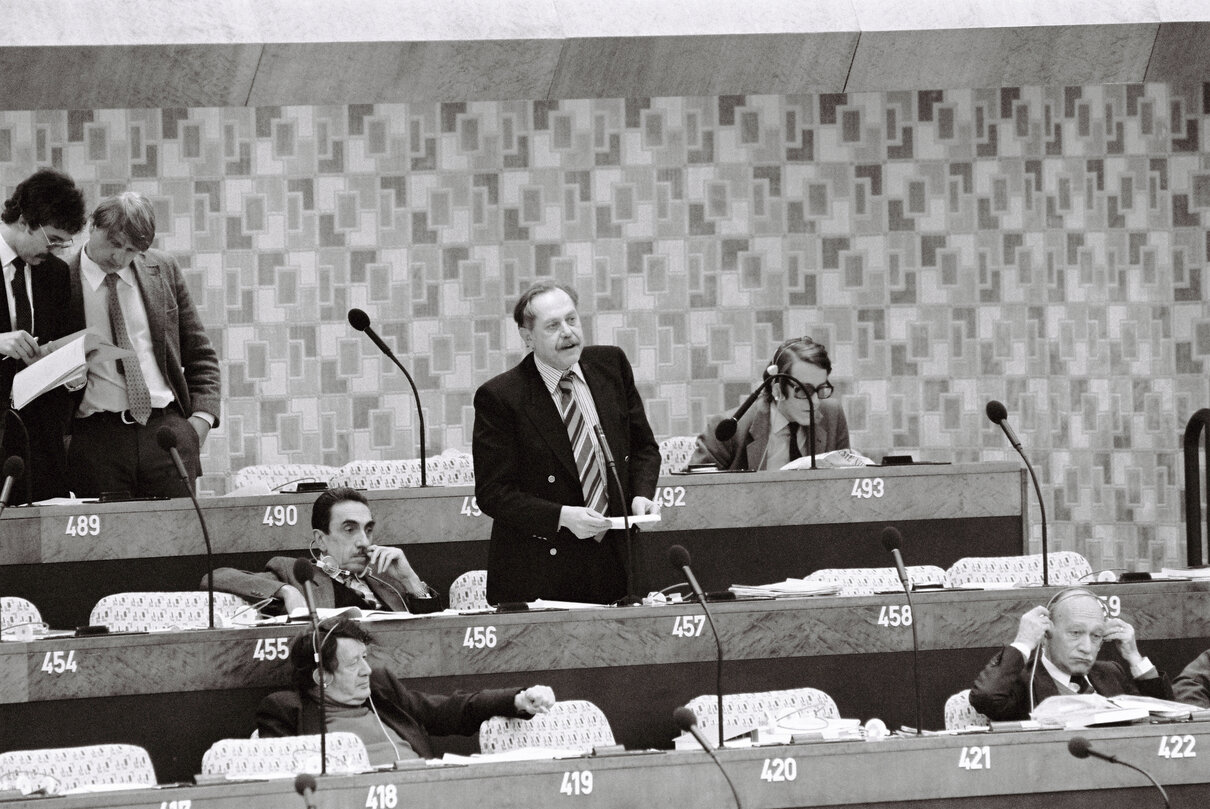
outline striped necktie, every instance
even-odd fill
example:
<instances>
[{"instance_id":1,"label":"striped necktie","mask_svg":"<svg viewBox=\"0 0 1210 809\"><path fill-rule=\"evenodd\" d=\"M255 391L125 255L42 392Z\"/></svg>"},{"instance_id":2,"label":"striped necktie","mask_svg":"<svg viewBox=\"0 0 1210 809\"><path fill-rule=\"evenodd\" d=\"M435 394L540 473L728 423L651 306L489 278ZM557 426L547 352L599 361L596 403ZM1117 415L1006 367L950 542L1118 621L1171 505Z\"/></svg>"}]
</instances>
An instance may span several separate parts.
<instances>
[{"instance_id":1,"label":"striped necktie","mask_svg":"<svg viewBox=\"0 0 1210 809\"><path fill-rule=\"evenodd\" d=\"M602 467L589 434L589 428L573 396L573 377L569 370L559 381L560 401L561 414L571 442L581 480L585 505L603 515L607 513L607 495Z\"/></svg>"},{"instance_id":2,"label":"striped necktie","mask_svg":"<svg viewBox=\"0 0 1210 809\"><path fill-rule=\"evenodd\" d=\"M149 390L139 364L138 353L124 361L119 359L118 367L125 380L128 405L132 417L141 425L146 425L151 412L151 400ZM118 347L134 351L126 326L116 287L119 277L117 273L107 273L104 280L107 287L107 305L114 342Z\"/></svg>"}]
</instances>

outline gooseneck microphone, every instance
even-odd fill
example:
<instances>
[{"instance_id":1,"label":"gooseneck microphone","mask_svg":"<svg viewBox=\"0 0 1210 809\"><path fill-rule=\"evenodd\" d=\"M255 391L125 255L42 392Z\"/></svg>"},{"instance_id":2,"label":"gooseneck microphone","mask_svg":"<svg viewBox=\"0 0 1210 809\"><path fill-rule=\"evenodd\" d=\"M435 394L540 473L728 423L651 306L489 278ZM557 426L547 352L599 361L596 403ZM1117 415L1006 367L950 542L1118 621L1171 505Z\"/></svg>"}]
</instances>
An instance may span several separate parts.
<instances>
[{"instance_id":1,"label":"gooseneck microphone","mask_svg":"<svg viewBox=\"0 0 1210 809\"><path fill-rule=\"evenodd\" d=\"M405 376L413 392L416 405L419 429L420 479L421 487L427 487L426 454L426 435L423 411L419 394L415 383L411 375L389 347L376 333L370 324L370 318L364 311L358 308L351 308L348 313L348 321L353 328L366 334L382 353L390 359L400 370Z\"/></svg>"},{"instance_id":2,"label":"gooseneck microphone","mask_svg":"<svg viewBox=\"0 0 1210 809\"><path fill-rule=\"evenodd\" d=\"M629 516L629 498L618 473L614 459L603 429L599 423L593 423L592 428L597 444L605 459L607 471L607 492L610 482L615 486L620 499L627 555L627 594L621 603L626 604L637 604L640 600L635 594L634 556L632 545L632 534Z\"/></svg>"},{"instance_id":3,"label":"gooseneck microphone","mask_svg":"<svg viewBox=\"0 0 1210 809\"><path fill-rule=\"evenodd\" d=\"M294 563L292 571L295 579L301 583L311 625L313 654L316 667L319 700L320 728L321 774L326 774L326 737L327 733L326 718L325 679L322 660L322 652L319 625L315 604L314 584L315 568L311 561L305 558L297 558Z\"/></svg>"},{"instance_id":4,"label":"gooseneck microphone","mask_svg":"<svg viewBox=\"0 0 1210 809\"><path fill-rule=\"evenodd\" d=\"M1159 792L1164 802L1165 807L1170 807L1169 799L1164 789L1150 773L1141 768L1108 754L1102 753L1092 748L1091 743L1085 737L1075 736L1068 740L1068 749L1071 755L1077 758L1084 759L1091 756L1108 762L1125 766L1142 774L1154 785Z\"/></svg>"},{"instance_id":5,"label":"gooseneck microphone","mask_svg":"<svg viewBox=\"0 0 1210 809\"><path fill-rule=\"evenodd\" d=\"M315 809L315 805L312 798L317 788L317 783L314 777L308 773L299 773L294 780L294 787L297 793L303 798L306 809Z\"/></svg>"},{"instance_id":6,"label":"gooseneck microphone","mask_svg":"<svg viewBox=\"0 0 1210 809\"><path fill-rule=\"evenodd\" d=\"M668 553L669 562L685 575L690 586L701 605L714 637L717 652L716 673L716 684L718 723L718 748L724 747L724 718L722 680L723 654L720 637L702 589L691 569L690 555L684 547L678 544L670 547Z\"/></svg>"},{"instance_id":7,"label":"gooseneck microphone","mask_svg":"<svg viewBox=\"0 0 1210 809\"><path fill-rule=\"evenodd\" d=\"M915 695L915 722L917 735L923 735L922 717L922 705L920 691L919 646L915 612L912 603L911 592L912 586L907 574L901 552L902 536L897 528L889 526L883 529L881 541L885 549L892 554L898 574L904 590L911 619L910 623L912 638L914 691Z\"/></svg>"},{"instance_id":8,"label":"gooseneck microphone","mask_svg":"<svg viewBox=\"0 0 1210 809\"><path fill-rule=\"evenodd\" d=\"M707 753L723 775L731 790L738 809L742 806L739 796L734 784L723 766L698 727L696 716L692 709L682 705L674 710L673 717L678 727L684 732L690 732L701 748Z\"/></svg>"},{"instance_id":9,"label":"gooseneck microphone","mask_svg":"<svg viewBox=\"0 0 1210 809\"><path fill-rule=\"evenodd\" d=\"M736 434L738 422L752 406L760 395L776 381L782 380L808 393L807 399L810 419L808 430L808 439L810 447L811 469L816 469L815 428L815 413L813 395L815 391L814 387L788 374L776 372L776 365L772 365L767 369L765 378L741 405L732 416L722 420L715 428L715 438L721 441L729 440Z\"/></svg>"},{"instance_id":10,"label":"gooseneck microphone","mask_svg":"<svg viewBox=\"0 0 1210 809\"><path fill-rule=\"evenodd\" d=\"M15 481L24 473L25 464L22 458L16 455L11 455L4 461L2 473L3 477L3 487L0 491L0 515L7 506L10 499Z\"/></svg>"},{"instance_id":11,"label":"gooseneck microphone","mask_svg":"<svg viewBox=\"0 0 1210 809\"><path fill-rule=\"evenodd\" d=\"M1038 501L1041 516L1042 546L1042 564L1043 586L1049 586L1048 541L1046 513L1044 501L1037 476L1028 458L1022 450L1022 446L1007 420L1007 411L1004 405L996 400L990 400L986 406L986 414L991 421L1001 427L1010 443L1022 458L1030 475Z\"/></svg>"},{"instance_id":12,"label":"gooseneck microphone","mask_svg":"<svg viewBox=\"0 0 1210 809\"><path fill-rule=\"evenodd\" d=\"M177 437L171 429L165 426L158 429L156 439L160 448L169 454L186 491L192 503L202 531L206 554L207 576L206 574L208 605L209 629L215 629L214 610L214 588L213 584L214 564L211 541L206 521L196 497L193 484L177 449Z\"/></svg>"}]
</instances>

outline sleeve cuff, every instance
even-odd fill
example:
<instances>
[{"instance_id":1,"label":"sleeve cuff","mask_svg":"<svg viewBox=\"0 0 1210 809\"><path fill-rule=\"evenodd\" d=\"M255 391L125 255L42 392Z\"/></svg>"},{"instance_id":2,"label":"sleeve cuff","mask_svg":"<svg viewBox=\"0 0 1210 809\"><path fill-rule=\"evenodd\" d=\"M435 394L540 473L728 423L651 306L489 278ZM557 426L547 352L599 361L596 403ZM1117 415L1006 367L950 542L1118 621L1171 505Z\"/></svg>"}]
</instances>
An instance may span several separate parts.
<instances>
[{"instance_id":1,"label":"sleeve cuff","mask_svg":"<svg viewBox=\"0 0 1210 809\"><path fill-rule=\"evenodd\" d=\"M1148 657L1142 657L1136 665L1131 665L1130 669L1131 675L1133 679L1141 679L1145 675L1154 670L1154 666Z\"/></svg>"},{"instance_id":2,"label":"sleeve cuff","mask_svg":"<svg viewBox=\"0 0 1210 809\"><path fill-rule=\"evenodd\" d=\"M216 418L214 415L204 411L195 411L190 415L190 419L196 417L206 421L209 427L213 428L216 422Z\"/></svg>"},{"instance_id":3,"label":"sleeve cuff","mask_svg":"<svg viewBox=\"0 0 1210 809\"><path fill-rule=\"evenodd\" d=\"M1009 644L1011 646L1019 651L1024 659L1028 660L1033 651L1034 650L1022 643L1015 641Z\"/></svg>"}]
</instances>

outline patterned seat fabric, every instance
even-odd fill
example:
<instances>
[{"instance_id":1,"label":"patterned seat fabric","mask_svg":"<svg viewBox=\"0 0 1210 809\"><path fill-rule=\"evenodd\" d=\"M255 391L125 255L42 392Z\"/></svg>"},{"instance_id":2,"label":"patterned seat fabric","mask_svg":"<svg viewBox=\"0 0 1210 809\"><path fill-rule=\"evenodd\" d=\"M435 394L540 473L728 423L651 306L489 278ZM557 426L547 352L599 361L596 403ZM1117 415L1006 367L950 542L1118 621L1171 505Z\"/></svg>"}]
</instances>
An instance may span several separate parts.
<instances>
[{"instance_id":1,"label":"patterned seat fabric","mask_svg":"<svg viewBox=\"0 0 1210 809\"><path fill-rule=\"evenodd\" d=\"M981 557L966 557L958 560L949 568L947 575L951 586L960 586L971 583L1008 582L1024 585L1042 583L1042 558L1041 553L1021 556ZM1048 554L1050 585L1074 585L1091 577L1092 571L1090 564L1081 554L1070 551L1057 551Z\"/></svg>"},{"instance_id":2,"label":"patterned seat fabric","mask_svg":"<svg viewBox=\"0 0 1210 809\"><path fill-rule=\"evenodd\" d=\"M990 726L989 718L975 710L969 702L970 689L966 689L950 696L946 702L944 712L946 730L960 730L970 727L981 726L985 727Z\"/></svg>"},{"instance_id":3,"label":"patterned seat fabric","mask_svg":"<svg viewBox=\"0 0 1210 809\"><path fill-rule=\"evenodd\" d=\"M452 583L449 590L449 608L456 610L482 610L491 608L486 598L486 570L471 570L459 575Z\"/></svg>"},{"instance_id":4,"label":"patterned seat fabric","mask_svg":"<svg viewBox=\"0 0 1210 809\"><path fill-rule=\"evenodd\" d=\"M209 626L208 594L204 591L180 592L131 592L108 595L99 600L91 612L90 623L94 625L105 625L113 632L139 632L205 628ZM251 625L259 618L256 608L240 597L227 593L215 592L215 626Z\"/></svg>"},{"instance_id":5,"label":"patterned seat fabric","mask_svg":"<svg viewBox=\"0 0 1210 809\"><path fill-rule=\"evenodd\" d=\"M20 636L25 627L40 626L43 622L39 611L33 603L21 597L6 596L0 598L0 631L7 633L13 629L12 636Z\"/></svg>"},{"instance_id":6,"label":"patterned seat fabric","mask_svg":"<svg viewBox=\"0 0 1210 809\"><path fill-rule=\"evenodd\" d=\"M529 747L551 748L563 750L573 750L589 753L595 747L611 745L615 743L607 718L595 704L581 700L557 701L547 713L538 715L529 720L499 717L493 717L480 724L480 747L484 753L498 753Z\"/></svg>"},{"instance_id":7,"label":"patterned seat fabric","mask_svg":"<svg viewBox=\"0 0 1210 809\"><path fill-rule=\"evenodd\" d=\"M320 736L315 734L272 738L226 739L215 742L205 753L202 760L202 774L238 776L259 776L321 772L320 749ZM329 732L326 739L328 773L354 773L370 771L371 767L366 749L360 737L350 732Z\"/></svg>"},{"instance_id":8,"label":"patterned seat fabric","mask_svg":"<svg viewBox=\"0 0 1210 809\"><path fill-rule=\"evenodd\" d=\"M663 440L659 444L661 459L660 475L663 476L675 472L683 471L691 458L696 445L696 436L675 436Z\"/></svg>"},{"instance_id":9,"label":"patterned seat fabric","mask_svg":"<svg viewBox=\"0 0 1210 809\"><path fill-rule=\"evenodd\" d=\"M725 737L732 738L757 727L766 725L769 717L778 718L803 709L811 711L820 719L840 718L839 711L834 701L826 692L810 687L802 688L724 695ZM717 695L709 694L693 698L687 705L697 716L699 728L705 738L713 742L717 740L718 716Z\"/></svg>"},{"instance_id":10,"label":"patterned seat fabric","mask_svg":"<svg viewBox=\"0 0 1210 809\"><path fill-rule=\"evenodd\" d=\"M47 794L60 794L69 790L98 785L127 784L133 786L154 786L157 782L153 765L146 750L141 747L125 744L104 744L91 746L14 751L0 753L0 789L17 789L25 793L44 789Z\"/></svg>"},{"instance_id":11,"label":"patterned seat fabric","mask_svg":"<svg viewBox=\"0 0 1210 809\"><path fill-rule=\"evenodd\" d=\"M902 587L896 568L838 568L817 570L807 576L805 580L835 582L839 587L839 596L869 595L880 592L900 591ZM908 577L914 586L927 585L948 586L946 572L939 567L932 565L907 566Z\"/></svg>"},{"instance_id":12,"label":"patterned seat fabric","mask_svg":"<svg viewBox=\"0 0 1210 809\"><path fill-rule=\"evenodd\" d=\"M331 486L346 486L365 490L390 489L421 486L419 459L403 460L353 461L336 470L329 482ZM474 485L473 458L469 453L449 448L439 455L426 458L427 484L437 486Z\"/></svg>"},{"instance_id":13,"label":"patterned seat fabric","mask_svg":"<svg viewBox=\"0 0 1210 809\"><path fill-rule=\"evenodd\" d=\"M257 483L262 483L275 490L299 482L327 482L338 472L338 468L321 464L283 463L281 464L267 464L245 467L235 472L232 481L233 488L240 488Z\"/></svg>"}]
</instances>

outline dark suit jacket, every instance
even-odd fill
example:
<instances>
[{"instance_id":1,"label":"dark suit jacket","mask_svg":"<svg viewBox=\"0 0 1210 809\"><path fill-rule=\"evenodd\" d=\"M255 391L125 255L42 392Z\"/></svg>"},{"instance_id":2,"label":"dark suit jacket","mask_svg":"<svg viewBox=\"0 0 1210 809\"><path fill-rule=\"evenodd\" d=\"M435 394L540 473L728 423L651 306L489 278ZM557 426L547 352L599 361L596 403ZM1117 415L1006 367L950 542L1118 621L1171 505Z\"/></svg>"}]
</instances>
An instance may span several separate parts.
<instances>
[{"instance_id":1,"label":"dark suit jacket","mask_svg":"<svg viewBox=\"0 0 1210 809\"><path fill-rule=\"evenodd\" d=\"M217 356L193 303L182 273L174 259L162 251L148 250L145 258L136 258L132 263L148 318L156 360L186 417L197 411L205 411L215 416L217 427L221 404L220 393L221 376ZM71 290L70 319L73 331L85 328L79 253L75 253L69 262Z\"/></svg>"},{"instance_id":2,"label":"dark suit jacket","mask_svg":"<svg viewBox=\"0 0 1210 809\"><path fill-rule=\"evenodd\" d=\"M770 403L762 397L756 401L738 422L736 432L729 440L721 441L715 437L715 429L726 416L714 416L709 420L706 431L699 435L690 464L715 464L719 469L736 471L741 470L756 470L761 468L770 435ZM845 414L839 401L832 398L816 401L816 454L850 448L849 436Z\"/></svg>"},{"instance_id":3,"label":"dark suit jacket","mask_svg":"<svg viewBox=\"0 0 1210 809\"><path fill-rule=\"evenodd\" d=\"M974 708L994 721L1026 720L1032 709L1029 703L1029 680L1034 654L1027 660L1015 646L1007 645L993 658L978 676L970 692L969 701ZM1096 661L1087 677L1098 694L1109 697L1122 694L1143 695L1169 700L1173 699L1173 692L1168 677L1162 673L1156 678L1134 680L1120 662ZM1036 672L1033 689L1035 705L1052 696L1070 693L1058 685L1039 660Z\"/></svg>"},{"instance_id":4,"label":"dark suit jacket","mask_svg":"<svg viewBox=\"0 0 1210 809\"><path fill-rule=\"evenodd\" d=\"M514 700L521 688L485 690L473 693L460 692L447 696L425 694L407 689L400 680L383 668L375 668L371 675L371 692L374 706L383 723L395 730L421 758L432 758L434 754L430 735L472 735L477 733L481 723L492 716L519 717ZM273 692L261 702L257 712L257 727L261 738L314 734L320 731L319 705L311 693L295 691Z\"/></svg>"},{"instance_id":5,"label":"dark suit jacket","mask_svg":"<svg viewBox=\"0 0 1210 809\"><path fill-rule=\"evenodd\" d=\"M290 584L302 592L303 584L294 575L293 567L296 561L293 557L274 557L269 560L263 573L252 573L232 568L219 568L214 571L214 589L234 594L254 602L258 602L274 597L283 584ZM366 583L385 609L399 612L408 611L405 601L406 587L403 581L391 575L374 573L365 577ZM344 591L338 598L336 581L315 566L313 583L316 608L332 608L350 606L350 598L356 598L355 592L341 585L340 589ZM201 588L206 588L207 582L205 576L201 583Z\"/></svg>"},{"instance_id":6,"label":"dark suit jacket","mask_svg":"<svg viewBox=\"0 0 1210 809\"><path fill-rule=\"evenodd\" d=\"M608 603L627 594L625 532L611 530L602 542L577 538L569 531L557 528L562 505L584 506L584 498L570 440L557 408L538 371L531 353L512 369L483 384L476 393L473 444L477 504L493 521L488 560L487 598L490 603L547 599ZM622 516L635 496L653 498L659 474L660 454L633 379L632 369L623 351L613 346L585 346L580 363L626 493L625 502L610 485L609 515Z\"/></svg>"},{"instance_id":7,"label":"dark suit jacket","mask_svg":"<svg viewBox=\"0 0 1210 809\"><path fill-rule=\"evenodd\" d=\"M13 502L25 502L28 494L35 500L66 495L64 437L70 421L72 404L69 394L61 385L31 402L18 413L29 434L30 444L28 456L25 450L23 432L11 416L1 420L0 431L4 457L14 454L21 456L31 468L13 488ZM60 259L52 255L30 269L30 295L34 314L36 338L42 345L73 332L68 316L69 282L68 266ZM0 394L6 407L10 404L13 376L26 365L18 360L3 358L0 362ZM0 306L0 333L13 330L6 304ZM27 483L32 487L32 493L27 490Z\"/></svg>"}]
</instances>

